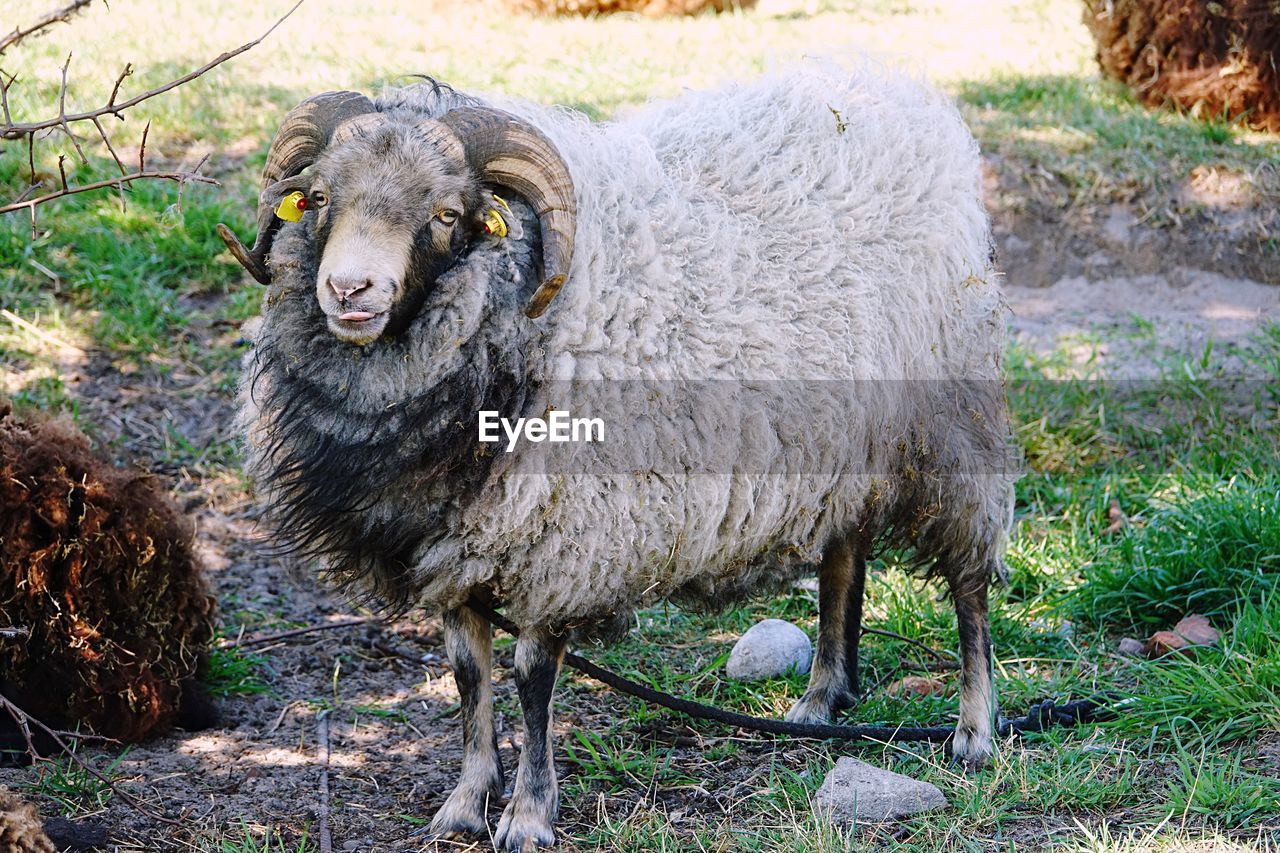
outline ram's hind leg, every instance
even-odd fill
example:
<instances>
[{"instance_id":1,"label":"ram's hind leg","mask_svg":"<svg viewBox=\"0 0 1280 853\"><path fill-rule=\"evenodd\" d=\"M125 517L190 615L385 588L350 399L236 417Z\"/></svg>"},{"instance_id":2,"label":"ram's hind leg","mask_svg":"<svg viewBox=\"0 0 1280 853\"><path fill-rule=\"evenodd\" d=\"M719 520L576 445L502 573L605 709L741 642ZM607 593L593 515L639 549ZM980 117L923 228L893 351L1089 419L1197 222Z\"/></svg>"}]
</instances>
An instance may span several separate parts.
<instances>
[{"instance_id":1,"label":"ram's hind leg","mask_svg":"<svg viewBox=\"0 0 1280 853\"><path fill-rule=\"evenodd\" d=\"M555 839L553 826L558 809L558 785L554 768L551 711L554 688L565 650L565 640L545 630L527 629L520 634L515 653L515 676L525 722L525 735L513 794L501 818L495 837L495 847L501 851L524 851L552 845Z\"/></svg>"},{"instance_id":2,"label":"ram's hind leg","mask_svg":"<svg viewBox=\"0 0 1280 853\"><path fill-rule=\"evenodd\" d=\"M819 623L817 648L807 691L785 716L788 721L811 724L830 723L833 713L856 704L859 688L858 657L866 567L865 552L857 541L841 538L833 542L824 555L819 571Z\"/></svg>"},{"instance_id":3,"label":"ram's hind leg","mask_svg":"<svg viewBox=\"0 0 1280 853\"><path fill-rule=\"evenodd\" d=\"M988 610L988 590L990 572L984 571L975 577L962 575L950 581L951 594L956 608L961 657L961 680L958 722L951 749L953 760L969 771L984 766L994 753L993 735L997 709L994 686L992 652Z\"/></svg>"},{"instance_id":4,"label":"ram's hind leg","mask_svg":"<svg viewBox=\"0 0 1280 853\"><path fill-rule=\"evenodd\" d=\"M446 649L452 666L460 697L464 752L458 785L434 817L430 831L438 837L487 834L487 805L497 801L503 789L503 768L497 749L491 680L492 632L487 622L468 608L461 607L444 615Z\"/></svg>"}]
</instances>

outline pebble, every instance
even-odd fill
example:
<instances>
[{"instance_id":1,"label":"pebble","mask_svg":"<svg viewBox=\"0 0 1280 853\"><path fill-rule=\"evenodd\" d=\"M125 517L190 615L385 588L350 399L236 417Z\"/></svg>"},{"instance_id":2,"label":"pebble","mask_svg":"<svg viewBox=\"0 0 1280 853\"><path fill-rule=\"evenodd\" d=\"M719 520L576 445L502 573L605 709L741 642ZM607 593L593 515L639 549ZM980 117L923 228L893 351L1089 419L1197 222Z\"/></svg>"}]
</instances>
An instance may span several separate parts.
<instances>
[{"instance_id":1,"label":"pebble","mask_svg":"<svg viewBox=\"0 0 1280 853\"><path fill-rule=\"evenodd\" d=\"M814 799L814 810L839 825L850 825L856 822L882 822L922 812L946 808L949 802L937 786L847 757L841 757L825 778Z\"/></svg>"},{"instance_id":2,"label":"pebble","mask_svg":"<svg viewBox=\"0 0 1280 853\"><path fill-rule=\"evenodd\" d=\"M731 651L726 667L729 678L741 681L754 681L776 677L793 671L799 674L808 673L812 658L812 644L803 630L785 621L777 619L766 619L753 626L740 638Z\"/></svg>"},{"instance_id":3,"label":"pebble","mask_svg":"<svg viewBox=\"0 0 1280 853\"><path fill-rule=\"evenodd\" d=\"M1119 641L1117 649L1118 653L1124 656L1131 657L1140 657L1144 655L1144 642L1133 638L1127 637Z\"/></svg>"}]
</instances>

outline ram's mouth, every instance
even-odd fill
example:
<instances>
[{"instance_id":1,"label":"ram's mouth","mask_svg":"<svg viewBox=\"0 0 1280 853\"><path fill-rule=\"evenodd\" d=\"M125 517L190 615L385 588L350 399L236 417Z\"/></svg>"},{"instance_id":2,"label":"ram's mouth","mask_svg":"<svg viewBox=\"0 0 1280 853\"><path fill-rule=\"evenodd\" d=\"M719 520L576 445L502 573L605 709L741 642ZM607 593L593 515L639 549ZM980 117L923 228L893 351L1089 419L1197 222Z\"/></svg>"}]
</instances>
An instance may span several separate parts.
<instances>
[{"instance_id":1,"label":"ram's mouth","mask_svg":"<svg viewBox=\"0 0 1280 853\"><path fill-rule=\"evenodd\" d=\"M328 323L331 332L337 337L349 343L366 344L377 338L385 328L389 320L389 315L385 312L378 313L367 311L352 310L336 315L329 314Z\"/></svg>"}]
</instances>

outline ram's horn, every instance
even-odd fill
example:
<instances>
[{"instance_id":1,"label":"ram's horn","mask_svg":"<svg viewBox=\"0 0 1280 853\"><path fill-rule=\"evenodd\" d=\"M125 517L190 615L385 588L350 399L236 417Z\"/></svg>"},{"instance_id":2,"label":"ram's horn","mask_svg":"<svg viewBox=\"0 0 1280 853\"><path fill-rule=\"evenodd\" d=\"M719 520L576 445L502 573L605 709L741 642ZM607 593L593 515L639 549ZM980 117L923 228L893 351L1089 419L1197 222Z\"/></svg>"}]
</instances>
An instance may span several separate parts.
<instances>
[{"instance_id":1,"label":"ram's horn","mask_svg":"<svg viewBox=\"0 0 1280 853\"><path fill-rule=\"evenodd\" d=\"M573 183L567 166L552 142L538 129L512 114L492 108L467 106L452 110L438 120L456 136L461 144L468 163L484 181L512 189L527 200L539 217L543 258L543 272L540 283L526 309L527 316L535 318L541 315L562 287L569 272L574 250L577 208Z\"/></svg>"},{"instance_id":2,"label":"ram's horn","mask_svg":"<svg viewBox=\"0 0 1280 853\"><path fill-rule=\"evenodd\" d=\"M269 284L271 279L265 260L280 221L274 215L275 200L266 198L261 194L278 181L296 176L313 163L330 143L343 141L377 119L375 107L365 95L349 91L335 91L314 96L301 102L286 115L272 142L262 174L257 215L257 232L253 248L246 247L225 224L218 224L217 231L237 260L262 284Z\"/></svg>"}]
</instances>

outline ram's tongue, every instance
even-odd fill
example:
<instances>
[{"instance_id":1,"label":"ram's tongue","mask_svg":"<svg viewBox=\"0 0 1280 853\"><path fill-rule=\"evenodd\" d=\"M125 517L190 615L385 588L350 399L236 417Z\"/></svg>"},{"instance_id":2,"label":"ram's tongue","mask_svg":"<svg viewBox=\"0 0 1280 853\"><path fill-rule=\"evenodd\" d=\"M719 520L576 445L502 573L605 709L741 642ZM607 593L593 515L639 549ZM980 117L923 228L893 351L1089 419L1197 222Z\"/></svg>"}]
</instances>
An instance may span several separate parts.
<instances>
[{"instance_id":1,"label":"ram's tongue","mask_svg":"<svg viewBox=\"0 0 1280 853\"><path fill-rule=\"evenodd\" d=\"M376 315L372 313L364 311L350 311L340 315L339 319L343 321L363 321L371 319Z\"/></svg>"}]
</instances>

